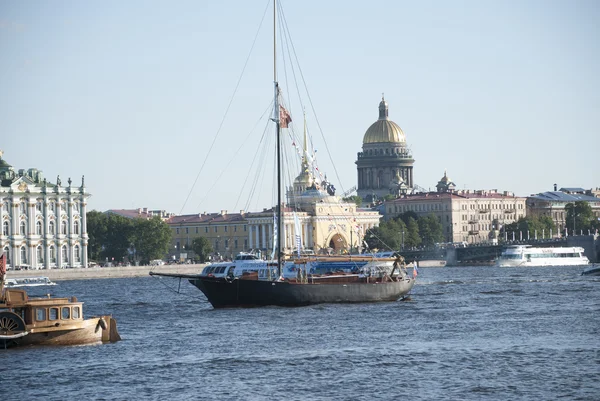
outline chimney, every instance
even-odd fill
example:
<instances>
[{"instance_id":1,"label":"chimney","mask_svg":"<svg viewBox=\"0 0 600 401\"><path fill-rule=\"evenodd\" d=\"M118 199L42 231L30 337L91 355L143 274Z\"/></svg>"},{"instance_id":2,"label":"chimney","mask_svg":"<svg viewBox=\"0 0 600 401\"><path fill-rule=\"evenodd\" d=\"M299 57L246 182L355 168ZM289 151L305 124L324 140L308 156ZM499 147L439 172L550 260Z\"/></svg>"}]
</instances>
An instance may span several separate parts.
<instances>
[{"instance_id":1,"label":"chimney","mask_svg":"<svg viewBox=\"0 0 600 401\"><path fill-rule=\"evenodd\" d=\"M557 185L555 182L554 186L554 190L556 193L557 189Z\"/></svg>"}]
</instances>

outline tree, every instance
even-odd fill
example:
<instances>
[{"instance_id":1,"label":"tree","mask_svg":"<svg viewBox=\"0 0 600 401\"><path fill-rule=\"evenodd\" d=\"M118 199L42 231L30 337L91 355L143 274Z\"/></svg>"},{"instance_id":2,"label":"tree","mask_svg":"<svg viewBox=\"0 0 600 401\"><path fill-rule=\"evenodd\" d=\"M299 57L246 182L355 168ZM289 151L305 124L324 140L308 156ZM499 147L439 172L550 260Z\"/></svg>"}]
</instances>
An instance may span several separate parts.
<instances>
[{"instance_id":1,"label":"tree","mask_svg":"<svg viewBox=\"0 0 600 401\"><path fill-rule=\"evenodd\" d=\"M427 247L433 247L437 243L444 241L443 231L443 227L438 218L434 214L430 214L422 217L417 220L420 236L422 240L422 244Z\"/></svg>"},{"instance_id":2,"label":"tree","mask_svg":"<svg viewBox=\"0 0 600 401\"><path fill-rule=\"evenodd\" d=\"M585 233L589 230L594 230L597 226L597 220L589 203L585 201L577 201L574 203L568 203L565 205L566 215L566 226L571 233L574 230L578 231L583 230Z\"/></svg>"},{"instance_id":3,"label":"tree","mask_svg":"<svg viewBox=\"0 0 600 401\"><path fill-rule=\"evenodd\" d=\"M406 225L407 229L408 235L405 236L405 247L416 247L420 245L422 241L419 233L419 226L416 219L412 217L408 217Z\"/></svg>"},{"instance_id":4,"label":"tree","mask_svg":"<svg viewBox=\"0 0 600 401\"><path fill-rule=\"evenodd\" d=\"M362 204L362 197L361 197L357 195L353 195L355 196L351 196L343 198L343 201L346 202L351 203L355 203L357 207L360 207Z\"/></svg>"},{"instance_id":5,"label":"tree","mask_svg":"<svg viewBox=\"0 0 600 401\"><path fill-rule=\"evenodd\" d=\"M135 253L135 258L140 260L144 264L154 259L162 259L168 253L171 242L172 231L166 223L158 217L154 217L150 219L145 219L137 218L132 221L130 241Z\"/></svg>"},{"instance_id":6,"label":"tree","mask_svg":"<svg viewBox=\"0 0 600 401\"><path fill-rule=\"evenodd\" d=\"M192 249L195 253L200 262L201 263L205 263L208 259L209 255L214 251L208 239L204 237L198 237L193 239L191 246Z\"/></svg>"},{"instance_id":7,"label":"tree","mask_svg":"<svg viewBox=\"0 0 600 401\"><path fill-rule=\"evenodd\" d=\"M108 214L104 214L106 230L103 240L103 249L100 255L104 258L108 258L109 261L120 261L128 255L131 242L130 242L132 223L130 219L114 214L110 213Z\"/></svg>"},{"instance_id":8,"label":"tree","mask_svg":"<svg viewBox=\"0 0 600 401\"><path fill-rule=\"evenodd\" d=\"M98 261L100 259L106 234L106 214L93 210L86 213L88 240L88 254L90 259Z\"/></svg>"}]
</instances>

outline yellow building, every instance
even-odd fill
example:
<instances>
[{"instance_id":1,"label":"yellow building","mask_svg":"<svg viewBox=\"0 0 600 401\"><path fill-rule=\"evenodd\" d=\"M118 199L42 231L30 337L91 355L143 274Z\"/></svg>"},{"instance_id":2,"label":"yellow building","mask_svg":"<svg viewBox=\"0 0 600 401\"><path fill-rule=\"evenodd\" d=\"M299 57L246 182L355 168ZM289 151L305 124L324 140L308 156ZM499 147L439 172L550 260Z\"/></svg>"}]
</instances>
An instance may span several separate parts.
<instances>
[{"instance_id":1,"label":"yellow building","mask_svg":"<svg viewBox=\"0 0 600 401\"><path fill-rule=\"evenodd\" d=\"M437 186L438 192L419 193L400 196L396 199L384 202L386 220L396 217L401 214L410 211L422 216L432 214L437 216L443 228L443 232L447 242L487 243L494 238L501 226L512 223L526 215L526 198L516 196L512 193L506 191L501 193L496 190L455 190L455 185L445 173Z\"/></svg>"}]
</instances>

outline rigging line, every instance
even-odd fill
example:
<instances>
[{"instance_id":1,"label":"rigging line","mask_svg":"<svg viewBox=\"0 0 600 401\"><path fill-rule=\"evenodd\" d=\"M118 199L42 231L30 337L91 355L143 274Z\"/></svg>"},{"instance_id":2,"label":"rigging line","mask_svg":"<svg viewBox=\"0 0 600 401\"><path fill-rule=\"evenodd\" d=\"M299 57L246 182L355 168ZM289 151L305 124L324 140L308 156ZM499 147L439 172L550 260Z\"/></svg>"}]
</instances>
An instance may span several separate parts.
<instances>
[{"instance_id":1,"label":"rigging line","mask_svg":"<svg viewBox=\"0 0 600 401\"><path fill-rule=\"evenodd\" d=\"M336 167L334 163L324 134L315 110L310 93L308 90L308 86L304 77L297 55L293 42L291 42L291 46L298 69L303 82L310 105L313 112L314 117L324 142L325 147L327 151L329 158L333 168L341 190L344 192L344 189L341 181ZM284 21L285 21L285 15L281 14Z\"/></svg>"},{"instance_id":2,"label":"rigging line","mask_svg":"<svg viewBox=\"0 0 600 401\"><path fill-rule=\"evenodd\" d=\"M297 96L298 96L298 100L303 111L305 110L304 103L303 103L298 84L298 80L296 76L296 70L291 56L292 52L290 50L290 43L293 45L291 34L289 30L283 9L283 6L279 3L280 12L279 12L282 23L281 26L284 31L282 35L283 38L281 46L282 46L282 54L287 54L289 58L291 68ZM283 52L284 40L287 52ZM290 86L287 83L287 71L286 73L286 84L288 88ZM296 59L298 66L299 69L299 64Z\"/></svg>"},{"instance_id":3,"label":"rigging line","mask_svg":"<svg viewBox=\"0 0 600 401\"><path fill-rule=\"evenodd\" d=\"M265 169L257 168L255 172L254 178L251 187L250 193L248 197L248 201L246 205L246 209L250 211L252 200L256 192L257 188L261 187L262 189L262 184L258 185L259 180L261 183L264 179ZM271 137L269 136L271 124L267 123L263 132L263 137L261 141L262 147L261 152L256 152L259 157L259 159L264 165L264 160L266 160L266 154L271 143L270 141ZM257 195L254 209L257 209L259 200ZM261 165L260 161L257 165Z\"/></svg>"},{"instance_id":4,"label":"rigging line","mask_svg":"<svg viewBox=\"0 0 600 401\"><path fill-rule=\"evenodd\" d=\"M252 129L248 134L240 146L233 155L226 165L221 171L213 183L209 190L205 192L205 196L201 200L196 208L199 208L202 203L206 198L212 191L212 190L217 184L224 173L233 162L244 146L244 145L248 140L259 122L263 119L265 114L263 114L258 120Z\"/></svg>"},{"instance_id":5,"label":"rigging line","mask_svg":"<svg viewBox=\"0 0 600 401\"><path fill-rule=\"evenodd\" d=\"M209 148L206 154L205 158L188 194L179 214L181 215L191 195L209 157L219 135L237 92L241 81L256 43L258 36L271 1L269 0L262 17L249 52L239 77L220 124Z\"/></svg>"},{"instance_id":6,"label":"rigging line","mask_svg":"<svg viewBox=\"0 0 600 401\"><path fill-rule=\"evenodd\" d=\"M152 276L153 278L158 279L161 284L173 292L195 300L199 300L203 302L208 303L208 300L204 297L199 297L184 293L181 292L172 288L165 283L162 279L162 277L156 276ZM171 277L174 278L176 277Z\"/></svg>"},{"instance_id":7,"label":"rigging line","mask_svg":"<svg viewBox=\"0 0 600 401\"><path fill-rule=\"evenodd\" d=\"M237 206L244 191L244 189L249 180L248 180L257 159L259 153L255 151L254 156L251 164L248 169L248 173L241 188L239 192L238 198L237 198L235 203L234 210L237 209ZM269 104L263 113L259 120L253 128L251 132L253 132L257 125L259 121L263 119L266 115L270 114L273 107L273 101L271 100ZM266 128L265 128L262 135L261 139L258 144L259 147L265 137L265 132ZM236 153L237 154L241 149L246 141L245 140Z\"/></svg>"}]
</instances>

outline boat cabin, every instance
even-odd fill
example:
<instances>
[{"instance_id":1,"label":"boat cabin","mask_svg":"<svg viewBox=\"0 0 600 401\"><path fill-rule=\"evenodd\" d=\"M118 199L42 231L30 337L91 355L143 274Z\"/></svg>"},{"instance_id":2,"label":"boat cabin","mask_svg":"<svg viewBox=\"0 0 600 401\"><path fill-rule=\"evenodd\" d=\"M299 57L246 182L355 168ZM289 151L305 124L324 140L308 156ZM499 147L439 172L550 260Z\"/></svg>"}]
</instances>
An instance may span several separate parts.
<instances>
[{"instance_id":1,"label":"boat cabin","mask_svg":"<svg viewBox=\"0 0 600 401\"><path fill-rule=\"evenodd\" d=\"M11 289L6 288L4 294L4 298L0 304L0 311L7 310L19 315L29 329L32 329L51 326L59 327L62 325L72 323L79 321L83 321L82 302L78 302L75 297L67 298L29 298L25 290Z\"/></svg>"}]
</instances>

